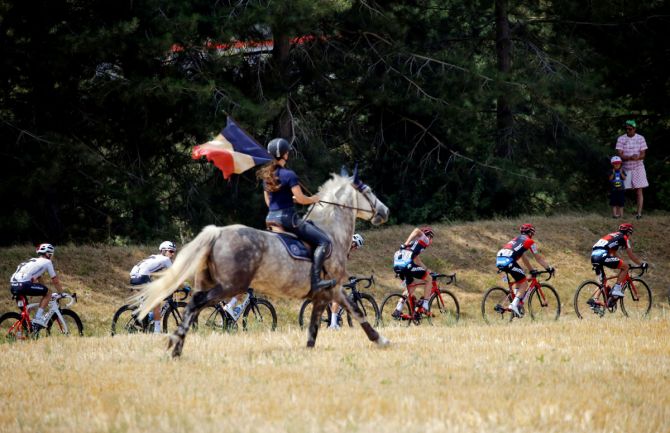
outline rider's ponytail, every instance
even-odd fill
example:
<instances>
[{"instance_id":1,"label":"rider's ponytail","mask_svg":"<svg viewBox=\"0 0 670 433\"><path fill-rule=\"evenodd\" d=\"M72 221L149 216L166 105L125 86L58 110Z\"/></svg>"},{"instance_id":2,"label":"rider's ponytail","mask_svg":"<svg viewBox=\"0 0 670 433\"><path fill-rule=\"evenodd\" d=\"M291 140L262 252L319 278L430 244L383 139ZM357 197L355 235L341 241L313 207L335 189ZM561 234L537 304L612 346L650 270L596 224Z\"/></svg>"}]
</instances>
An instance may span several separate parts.
<instances>
[{"instance_id":1,"label":"rider's ponytail","mask_svg":"<svg viewBox=\"0 0 670 433\"><path fill-rule=\"evenodd\" d=\"M257 178L263 181L265 190L269 192L275 192L279 190L281 185L278 176L277 172L277 168L280 167L279 160L273 158L273 160L264 165L257 173Z\"/></svg>"}]
</instances>

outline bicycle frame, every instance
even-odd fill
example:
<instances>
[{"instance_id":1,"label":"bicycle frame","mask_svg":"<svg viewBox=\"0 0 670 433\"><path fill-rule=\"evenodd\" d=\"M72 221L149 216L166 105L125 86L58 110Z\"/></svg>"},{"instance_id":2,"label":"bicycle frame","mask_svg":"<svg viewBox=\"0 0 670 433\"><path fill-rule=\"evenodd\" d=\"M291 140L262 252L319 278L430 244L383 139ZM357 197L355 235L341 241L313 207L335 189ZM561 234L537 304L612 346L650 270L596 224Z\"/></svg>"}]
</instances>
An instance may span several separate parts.
<instances>
[{"instance_id":1,"label":"bicycle frame","mask_svg":"<svg viewBox=\"0 0 670 433\"><path fill-rule=\"evenodd\" d=\"M531 271L531 275L527 278L528 286L526 292L521 300L520 305L523 306L534 292L538 292L540 302L542 307L546 307L548 305L544 291L543 291L540 283L537 278L540 274L546 273L546 271ZM506 276L506 281L508 285L509 291L508 295L510 302L515 298L516 294L513 286L521 284L523 282L511 281L509 272L503 271L498 272L505 272ZM507 311L511 311L509 306L503 308ZM546 281L551 280L551 273L550 276Z\"/></svg>"},{"instance_id":2,"label":"bicycle frame","mask_svg":"<svg viewBox=\"0 0 670 433\"><path fill-rule=\"evenodd\" d=\"M595 304L603 307L607 307L607 303L610 298L611 287L606 282L613 280L618 280L618 274L607 277L603 266L599 276L599 287L591 295L591 299L595 299ZM639 269L639 267L631 267L626 274L622 283L622 292L629 286L631 295L634 301L639 301L639 294L634 284L633 279L630 274L630 269ZM601 291L603 293L604 303L597 300ZM640 276L644 273L643 271Z\"/></svg>"},{"instance_id":3,"label":"bicycle frame","mask_svg":"<svg viewBox=\"0 0 670 433\"><path fill-rule=\"evenodd\" d=\"M431 281L423 280L420 282L410 284L406 287L407 293L407 301L409 304L409 310L414 313L417 307L415 303L416 299L412 290L412 294L410 296L410 288L414 289L418 286L422 286L431 283L431 289L429 299L434 295L444 304L444 300L443 300L439 285L439 279L443 277L447 277L450 279L444 284L447 285L455 283L456 279L456 273L447 275L446 274L430 273Z\"/></svg>"},{"instance_id":4,"label":"bicycle frame","mask_svg":"<svg viewBox=\"0 0 670 433\"><path fill-rule=\"evenodd\" d=\"M56 315L56 322L60 328L61 332L68 334L69 330L66 321L61 313L60 308L57 301L49 301L49 310L44 313L44 322L48 324L52 316ZM76 294L74 294L68 298L70 298L69 303L62 308L67 308L73 305L76 301ZM27 306L27 310L29 311L36 308L39 308L39 303L32 303Z\"/></svg>"}]
</instances>

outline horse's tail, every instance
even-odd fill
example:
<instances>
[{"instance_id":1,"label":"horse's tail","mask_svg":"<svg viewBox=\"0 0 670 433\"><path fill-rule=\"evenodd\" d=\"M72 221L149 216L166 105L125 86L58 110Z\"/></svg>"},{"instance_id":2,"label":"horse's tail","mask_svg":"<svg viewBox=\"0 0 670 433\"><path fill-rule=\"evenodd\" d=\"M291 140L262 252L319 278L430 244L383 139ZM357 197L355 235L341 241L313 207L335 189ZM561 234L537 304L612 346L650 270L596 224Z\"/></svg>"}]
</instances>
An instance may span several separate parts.
<instances>
[{"instance_id":1,"label":"horse's tail","mask_svg":"<svg viewBox=\"0 0 670 433\"><path fill-rule=\"evenodd\" d=\"M206 261L214 242L220 236L221 228L213 225L209 225L203 229L197 237L183 247L177 256L172 266L162 273L160 277L146 286L140 293L133 297L134 303L140 306L139 311L140 318L144 317L150 311L159 303L177 290L184 281L193 276L207 265Z\"/></svg>"}]
</instances>

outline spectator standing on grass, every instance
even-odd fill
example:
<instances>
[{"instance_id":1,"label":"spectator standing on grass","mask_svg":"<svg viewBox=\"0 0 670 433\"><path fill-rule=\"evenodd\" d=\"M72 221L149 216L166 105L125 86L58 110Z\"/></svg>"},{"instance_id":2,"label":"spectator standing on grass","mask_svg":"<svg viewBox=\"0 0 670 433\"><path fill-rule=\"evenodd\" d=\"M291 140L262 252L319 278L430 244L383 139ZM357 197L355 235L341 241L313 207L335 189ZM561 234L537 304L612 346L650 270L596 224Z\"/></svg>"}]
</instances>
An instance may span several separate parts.
<instances>
[{"instance_id":1,"label":"spectator standing on grass","mask_svg":"<svg viewBox=\"0 0 670 433\"><path fill-rule=\"evenodd\" d=\"M625 188L624 183L626 179L626 173L622 168L622 159L618 156L613 156L611 159L611 163L612 167L608 178L611 186L610 197L610 205L612 208L613 218L623 218L625 198Z\"/></svg>"},{"instance_id":2,"label":"spectator standing on grass","mask_svg":"<svg viewBox=\"0 0 670 433\"><path fill-rule=\"evenodd\" d=\"M623 169L627 173L626 190L631 189L636 192L637 204L637 210L636 219L642 218L643 200L643 189L649 186L643 161L646 155L647 144L643 136L636 133L636 120L626 120L625 125L626 133L618 137L616 147L616 149L623 162Z\"/></svg>"}]
</instances>

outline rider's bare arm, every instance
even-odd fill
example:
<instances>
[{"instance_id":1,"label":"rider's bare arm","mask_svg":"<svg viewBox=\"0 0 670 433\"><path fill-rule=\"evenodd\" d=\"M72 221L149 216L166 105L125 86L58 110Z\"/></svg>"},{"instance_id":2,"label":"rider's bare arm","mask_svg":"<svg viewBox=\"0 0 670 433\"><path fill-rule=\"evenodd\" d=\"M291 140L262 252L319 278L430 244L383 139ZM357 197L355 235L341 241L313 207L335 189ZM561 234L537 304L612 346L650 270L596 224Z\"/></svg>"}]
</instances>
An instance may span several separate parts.
<instances>
[{"instance_id":1,"label":"rider's bare arm","mask_svg":"<svg viewBox=\"0 0 670 433\"><path fill-rule=\"evenodd\" d=\"M532 253L532 250L531 253L534 257L537 262L546 269L547 269L550 267L544 257L539 253Z\"/></svg>"},{"instance_id":2,"label":"rider's bare arm","mask_svg":"<svg viewBox=\"0 0 670 433\"><path fill-rule=\"evenodd\" d=\"M268 206L269 208L270 202L269 193L266 191L264 191L264 199L267 207Z\"/></svg>"},{"instance_id":3,"label":"rider's bare arm","mask_svg":"<svg viewBox=\"0 0 670 433\"><path fill-rule=\"evenodd\" d=\"M406 245L408 245L423 234L420 229L416 228L410 233L410 234L407 239L404 243ZM419 265L423 267L425 266L421 265Z\"/></svg>"},{"instance_id":4,"label":"rider's bare arm","mask_svg":"<svg viewBox=\"0 0 670 433\"><path fill-rule=\"evenodd\" d=\"M307 196L303 193L302 188L298 185L294 185L291 189L293 196L294 201L302 205L307 205L317 203L320 199L317 195Z\"/></svg>"},{"instance_id":5,"label":"rider's bare arm","mask_svg":"<svg viewBox=\"0 0 670 433\"><path fill-rule=\"evenodd\" d=\"M63 292L63 288L59 280L58 276L54 276L52 279L52 283L53 283L58 293L62 293Z\"/></svg>"},{"instance_id":6,"label":"rider's bare arm","mask_svg":"<svg viewBox=\"0 0 670 433\"><path fill-rule=\"evenodd\" d=\"M533 269L530 262L526 256L525 254L521 256L522 261L524 265L529 271Z\"/></svg>"},{"instance_id":7,"label":"rider's bare arm","mask_svg":"<svg viewBox=\"0 0 670 433\"><path fill-rule=\"evenodd\" d=\"M642 263L642 262L634 253L632 249L633 248L628 248L627 247L626 252L628 256L632 261L638 265L641 265Z\"/></svg>"}]
</instances>

